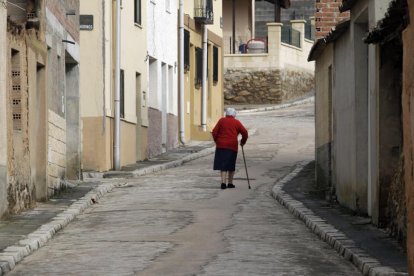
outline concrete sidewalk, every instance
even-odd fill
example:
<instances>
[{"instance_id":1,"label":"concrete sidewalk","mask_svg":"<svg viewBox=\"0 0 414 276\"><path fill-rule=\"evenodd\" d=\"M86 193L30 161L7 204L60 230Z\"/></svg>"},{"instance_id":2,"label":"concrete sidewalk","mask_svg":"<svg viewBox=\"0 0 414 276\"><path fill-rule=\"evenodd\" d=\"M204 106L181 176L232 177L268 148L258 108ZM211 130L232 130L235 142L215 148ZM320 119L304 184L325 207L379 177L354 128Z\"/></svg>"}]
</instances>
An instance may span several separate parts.
<instances>
[{"instance_id":1,"label":"concrete sidewalk","mask_svg":"<svg viewBox=\"0 0 414 276\"><path fill-rule=\"evenodd\" d=\"M357 216L348 210L339 206L338 204L329 204L318 192L315 188L314 182L315 176L314 162L306 162L298 166L298 168L276 184L273 190L273 196L294 215L304 221L308 228L331 246L341 255L350 261L365 275L408 275L407 270L407 256L402 247L393 239L389 237L385 231L372 225L369 218Z\"/></svg>"}]
</instances>

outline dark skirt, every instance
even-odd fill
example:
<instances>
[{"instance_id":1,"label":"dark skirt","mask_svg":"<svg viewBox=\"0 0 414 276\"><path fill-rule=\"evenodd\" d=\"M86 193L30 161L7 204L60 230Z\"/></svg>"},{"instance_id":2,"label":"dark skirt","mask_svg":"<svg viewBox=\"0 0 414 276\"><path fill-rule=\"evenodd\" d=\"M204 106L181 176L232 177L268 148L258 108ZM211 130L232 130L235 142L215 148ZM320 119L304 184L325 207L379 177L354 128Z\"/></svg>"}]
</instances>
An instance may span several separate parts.
<instances>
[{"instance_id":1,"label":"dark skirt","mask_svg":"<svg viewBox=\"0 0 414 276\"><path fill-rule=\"evenodd\" d=\"M235 168L237 156L237 152L234 151L229 149L216 148L214 162L214 170L227 171L235 171Z\"/></svg>"}]
</instances>

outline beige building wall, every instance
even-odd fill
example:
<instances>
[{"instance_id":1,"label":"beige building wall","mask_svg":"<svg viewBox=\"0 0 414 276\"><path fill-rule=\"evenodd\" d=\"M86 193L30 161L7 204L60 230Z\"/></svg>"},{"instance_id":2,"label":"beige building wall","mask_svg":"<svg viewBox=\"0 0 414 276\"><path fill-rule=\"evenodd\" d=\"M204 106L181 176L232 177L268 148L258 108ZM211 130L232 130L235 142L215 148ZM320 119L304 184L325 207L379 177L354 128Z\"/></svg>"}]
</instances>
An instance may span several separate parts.
<instances>
[{"instance_id":1,"label":"beige building wall","mask_svg":"<svg viewBox=\"0 0 414 276\"><path fill-rule=\"evenodd\" d=\"M185 140L212 140L210 132L215 123L223 116L224 107L223 98L223 31L221 27L220 20L223 11L221 1L213 1L214 15L214 24L208 26L209 61L208 82L207 119L207 131L203 131L201 127L201 113L202 87L195 84L196 70L196 66L195 53L196 47L202 48L202 29L200 24L194 21L194 1L184 1L184 11L186 15L185 20L185 27L190 33L190 67L189 71L185 73L184 79L185 101ZM212 80L213 68L213 46L217 47L219 52L218 81L214 84Z\"/></svg>"},{"instance_id":2,"label":"beige building wall","mask_svg":"<svg viewBox=\"0 0 414 276\"><path fill-rule=\"evenodd\" d=\"M113 70L115 65L115 2L92 0L90 1L81 1L81 14L89 14L94 16L94 29L90 31L80 31L81 44L88 47L81 47L81 57L82 61L80 87L81 85L83 136L83 154L82 158L84 170L105 171L112 168L113 160L113 124L114 106L113 102L114 84ZM134 24L134 1L123 1L121 12L121 68L124 72L124 106L125 116L121 119L120 134L120 160L121 166L127 165L146 158L146 130L148 123L146 103L147 74L146 63L146 50L145 43L146 39L145 12L142 13L142 25ZM142 0L141 5L142 12L146 9L146 3Z\"/></svg>"},{"instance_id":3,"label":"beige building wall","mask_svg":"<svg viewBox=\"0 0 414 276\"><path fill-rule=\"evenodd\" d=\"M148 117L147 94L148 81L147 62L147 49L146 45L147 37L146 13L147 7L147 1L141 1L141 24L134 23L134 1L123 1L121 12L121 68L125 73L125 96L124 100L125 110L125 117L122 121L121 128L121 166L134 163L138 160L144 160L147 156L147 138Z\"/></svg>"},{"instance_id":4,"label":"beige building wall","mask_svg":"<svg viewBox=\"0 0 414 276\"><path fill-rule=\"evenodd\" d=\"M82 160L83 170L92 170L103 171L108 170L112 167L111 152L111 132L110 121L105 117L111 115L112 103L112 79L111 75L112 62L111 58L112 54L112 32L111 28L112 24L112 5L106 1L91 0L91 1L80 1L80 11L82 15L92 15L94 23L93 30L89 31L83 30L80 31L81 48L80 54L82 63L80 67L81 112L82 124Z\"/></svg>"},{"instance_id":5,"label":"beige building wall","mask_svg":"<svg viewBox=\"0 0 414 276\"><path fill-rule=\"evenodd\" d=\"M315 74L315 146L316 150L315 154L316 166L316 182L320 189L328 189L332 183L332 179L331 170L333 165L331 155L333 144L332 122L333 118L332 96L333 90L333 43L327 45L320 57L316 60Z\"/></svg>"}]
</instances>

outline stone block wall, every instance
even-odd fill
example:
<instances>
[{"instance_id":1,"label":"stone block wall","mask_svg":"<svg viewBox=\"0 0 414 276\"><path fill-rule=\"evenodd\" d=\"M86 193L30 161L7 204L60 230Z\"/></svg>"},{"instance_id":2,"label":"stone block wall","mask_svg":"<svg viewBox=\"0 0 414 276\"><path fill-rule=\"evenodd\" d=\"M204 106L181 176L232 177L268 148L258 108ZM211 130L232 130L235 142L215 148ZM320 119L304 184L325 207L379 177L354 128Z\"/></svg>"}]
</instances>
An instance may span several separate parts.
<instances>
[{"instance_id":1,"label":"stone block wall","mask_svg":"<svg viewBox=\"0 0 414 276\"><path fill-rule=\"evenodd\" d=\"M167 144L166 146L167 150L170 150L177 147L178 145L178 135L179 131L178 126L178 118L177 116L172 114L168 114L168 116L167 121L168 119L167 126Z\"/></svg>"},{"instance_id":2,"label":"stone block wall","mask_svg":"<svg viewBox=\"0 0 414 276\"><path fill-rule=\"evenodd\" d=\"M148 135L148 151L147 155L149 159L150 158L158 155L162 153L162 115L161 111L158 110L153 108L149 108L148 111L149 118Z\"/></svg>"},{"instance_id":3,"label":"stone block wall","mask_svg":"<svg viewBox=\"0 0 414 276\"><path fill-rule=\"evenodd\" d=\"M230 69L225 72L224 79L224 94L225 104L256 104L279 103L282 101L281 81L281 75L279 70L260 70L238 69Z\"/></svg>"},{"instance_id":4,"label":"stone block wall","mask_svg":"<svg viewBox=\"0 0 414 276\"><path fill-rule=\"evenodd\" d=\"M61 188L62 181L65 177L66 165L66 123L65 119L60 116L49 109L48 118L48 196L53 195L54 191L55 191Z\"/></svg>"},{"instance_id":5,"label":"stone block wall","mask_svg":"<svg viewBox=\"0 0 414 276\"><path fill-rule=\"evenodd\" d=\"M314 90L314 78L313 74L303 71L298 71L286 69L279 70L275 69L262 70L254 69L228 69L224 75L224 96L226 105L237 104L278 104L293 99L298 98Z\"/></svg>"}]
</instances>

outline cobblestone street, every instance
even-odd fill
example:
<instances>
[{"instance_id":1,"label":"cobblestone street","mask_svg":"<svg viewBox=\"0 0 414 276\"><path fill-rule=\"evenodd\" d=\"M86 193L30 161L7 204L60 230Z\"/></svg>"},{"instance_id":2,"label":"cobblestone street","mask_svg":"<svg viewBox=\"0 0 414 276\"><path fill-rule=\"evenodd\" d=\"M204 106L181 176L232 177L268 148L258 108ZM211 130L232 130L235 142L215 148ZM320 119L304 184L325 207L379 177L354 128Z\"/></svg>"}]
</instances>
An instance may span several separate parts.
<instances>
[{"instance_id":1,"label":"cobblestone street","mask_svg":"<svg viewBox=\"0 0 414 276\"><path fill-rule=\"evenodd\" d=\"M314 159L314 104L305 104L269 112L243 113L236 117L248 128L251 135L245 147L246 158L252 189L248 189L241 151L239 152L235 177L235 189L220 190L220 180L218 172L212 171L213 155L209 155L175 168L135 178L115 179L103 179L102 182L118 182L119 186L98 201L54 237L49 243L20 262L9 275L361 275L352 264L340 256L329 246L308 230L304 223L293 216L271 196L271 191L276 182L295 169L297 163Z\"/></svg>"}]
</instances>

